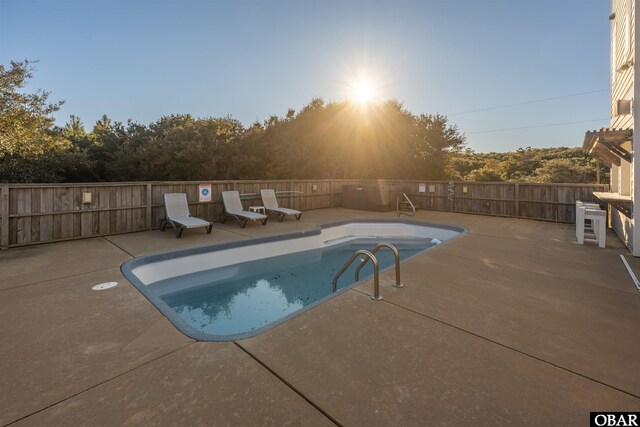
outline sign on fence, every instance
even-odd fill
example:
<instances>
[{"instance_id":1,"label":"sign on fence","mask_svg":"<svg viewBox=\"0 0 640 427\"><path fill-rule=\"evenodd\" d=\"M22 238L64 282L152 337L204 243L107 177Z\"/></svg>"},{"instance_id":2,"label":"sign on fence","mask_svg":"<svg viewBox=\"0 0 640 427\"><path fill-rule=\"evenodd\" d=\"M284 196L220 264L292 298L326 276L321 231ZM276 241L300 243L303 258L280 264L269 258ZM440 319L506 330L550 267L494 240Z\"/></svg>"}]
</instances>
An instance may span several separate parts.
<instances>
[{"instance_id":1,"label":"sign on fence","mask_svg":"<svg viewBox=\"0 0 640 427\"><path fill-rule=\"evenodd\" d=\"M199 202L209 202L212 200L211 191L211 184L200 184L199 187Z\"/></svg>"}]
</instances>

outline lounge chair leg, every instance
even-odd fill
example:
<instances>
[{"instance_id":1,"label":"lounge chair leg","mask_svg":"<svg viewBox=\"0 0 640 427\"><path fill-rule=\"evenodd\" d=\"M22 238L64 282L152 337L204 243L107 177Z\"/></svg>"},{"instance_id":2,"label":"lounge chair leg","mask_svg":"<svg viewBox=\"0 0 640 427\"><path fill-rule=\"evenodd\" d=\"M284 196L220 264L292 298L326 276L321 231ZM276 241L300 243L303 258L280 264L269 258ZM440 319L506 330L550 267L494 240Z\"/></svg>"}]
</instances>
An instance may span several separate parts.
<instances>
[{"instance_id":1,"label":"lounge chair leg","mask_svg":"<svg viewBox=\"0 0 640 427\"><path fill-rule=\"evenodd\" d=\"M248 221L246 218L245 220L240 222L240 225L242 229L244 229Z\"/></svg>"},{"instance_id":2,"label":"lounge chair leg","mask_svg":"<svg viewBox=\"0 0 640 427\"><path fill-rule=\"evenodd\" d=\"M175 224L175 223L171 221L167 221L167 223L171 225L173 229L176 236L176 237L180 237L179 232L178 234L178 229Z\"/></svg>"},{"instance_id":3,"label":"lounge chair leg","mask_svg":"<svg viewBox=\"0 0 640 427\"><path fill-rule=\"evenodd\" d=\"M266 218L262 220L261 219L262 225L266 225L268 218L268 217Z\"/></svg>"},{"instance_id":4,"label":"lounge chair leg","mask_svg":"<svg viewBox=\"0 0 640 427\"><path fill-rule=\"evenodd\" d=\"M278 216L279 222L283 222L284 219L286 215L284 214L278 214Z\"/></svg>"},{"instance_id":5,"label":"lounge chair leg","mask_svg":"<svg viewBox=\"0 0 640 427\"><path fill-rule=\"evenodd\" d=\"M211 224L207 227L206 228L206 233L209 234L211 233L212 229L212 224Z\"/></svg>"},{"instance_id":6,"label":"lounge chair leg","mask_svg":"<svg viewBox=\"0 0 640 427\"><path fill-rule=\"evenodd\" d=\"M299 215L295 215L296 220L300 220L302 214L297 214Z\"/></svg>"},{"instance_id":7,"label":"lounge chair leg","mask_svg":"<svg viewBox=\"0 0 640 427\"><path fill-rule=\"evenodd\" d=\"M180 227L176 229L176 237L179 238L181 237L181 235L185 228L181 227Z\"/></svg>"}]
</instances>

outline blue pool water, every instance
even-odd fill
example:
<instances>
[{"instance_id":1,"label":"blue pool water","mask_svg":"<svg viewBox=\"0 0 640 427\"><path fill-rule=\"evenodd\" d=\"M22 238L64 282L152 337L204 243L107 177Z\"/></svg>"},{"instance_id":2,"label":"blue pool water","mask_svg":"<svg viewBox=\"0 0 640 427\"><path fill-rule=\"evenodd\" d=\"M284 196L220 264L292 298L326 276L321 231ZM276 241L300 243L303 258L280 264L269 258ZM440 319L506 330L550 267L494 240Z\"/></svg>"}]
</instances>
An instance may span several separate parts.
<instances>
[{"instance_id":1,"label":"blue pool water","mask_svg":"<svg viewBox=\"0 0 640 427\"><path fill-rule=\"evenodd\" d=\"M324 248L269 258L191 274L154 283L151 288L179 290L161 294L160 298L185 321L196 330L218 336L246 333L264 327L309 305L331 294L333 277L357 249L373 249L379 241L372 239L358 239ZM402 261L434 246L435 242L430 239L401 238L388 240L397 247ZM381 270L394 265L394 256L388 248L382 248L376 254ZM338 289L351 285L354 281L354 273L358 264L357 260L340 278ZM373 270L370 261L360 273L360 279L372 276Z\"/></svg>"}]
</instances>

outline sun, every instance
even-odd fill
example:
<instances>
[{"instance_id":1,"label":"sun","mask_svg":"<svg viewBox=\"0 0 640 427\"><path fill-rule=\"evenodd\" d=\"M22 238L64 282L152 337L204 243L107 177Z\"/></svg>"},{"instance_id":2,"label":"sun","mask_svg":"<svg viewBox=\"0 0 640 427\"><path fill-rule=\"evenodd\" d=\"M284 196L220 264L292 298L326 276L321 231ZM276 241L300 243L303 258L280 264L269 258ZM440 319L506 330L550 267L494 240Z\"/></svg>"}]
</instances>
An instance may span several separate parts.
<instances>
[{"instance_id":1,"label":"sun","mask_svg":"<svg viewBox=\"0 0 640 427\"><path fill-rule=\"evenodd\" d=\"M351 84L350 97L351 100L361 105L365 105L370 103L375 100L376 97L375 88L371 80L364 77L360 77Z\"/></svg>"}]
</instances>

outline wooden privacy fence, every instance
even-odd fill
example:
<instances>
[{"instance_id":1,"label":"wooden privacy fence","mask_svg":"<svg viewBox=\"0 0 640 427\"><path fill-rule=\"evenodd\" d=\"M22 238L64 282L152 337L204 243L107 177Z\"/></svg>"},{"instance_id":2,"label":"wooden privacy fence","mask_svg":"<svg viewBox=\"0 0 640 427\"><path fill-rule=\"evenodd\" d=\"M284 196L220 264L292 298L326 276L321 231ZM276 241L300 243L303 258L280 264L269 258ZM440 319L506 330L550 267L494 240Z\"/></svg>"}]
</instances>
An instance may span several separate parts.
<instances>
[{"instance_id":1,"label":"wooden privacy fence","mask_svg":"<svg viewBox=\"0 0 640 427\"><path fill-rule=\"evenodd\" d=\"M608 191L608 184L562 184L540 183L483 182L411 181L402 181L403 190L411 199L417 208L496 216L521 218L570 223L575 222L575 200L595 202L592 192ZM425 192L420 192L421 183L424 187Z\"/></svg>"},{"instance_id":2,"label":"wooden privacy fence","mask_svg":"<svg viewBox=\"0 0 640 427\"><path fill-rule=\"evenodd\" d=\"M221 220L223 213L221 191L236 190L242 194L245 207L261 204L258 190L272 188L278 193L280 206L303 210L341 206L342 186L350 184L388 184L401 186L418 208L499 216L528 218L552 221L571 222L575 220L575 200L593 201L592 191L608 191L608 185L506 183L426 181L316 180L288 180L282 181L149 182L72 184L5 184L0 187L0 247L3 248L147 230L158 228L160 219L164 216L163 194L173 192L186 192L192 215L214 221ZM211 202L199 202L198 188L199 184L211 184ZM90 193L90 200L83 200L83 193Z\"/></svg>"}]
</instances>

